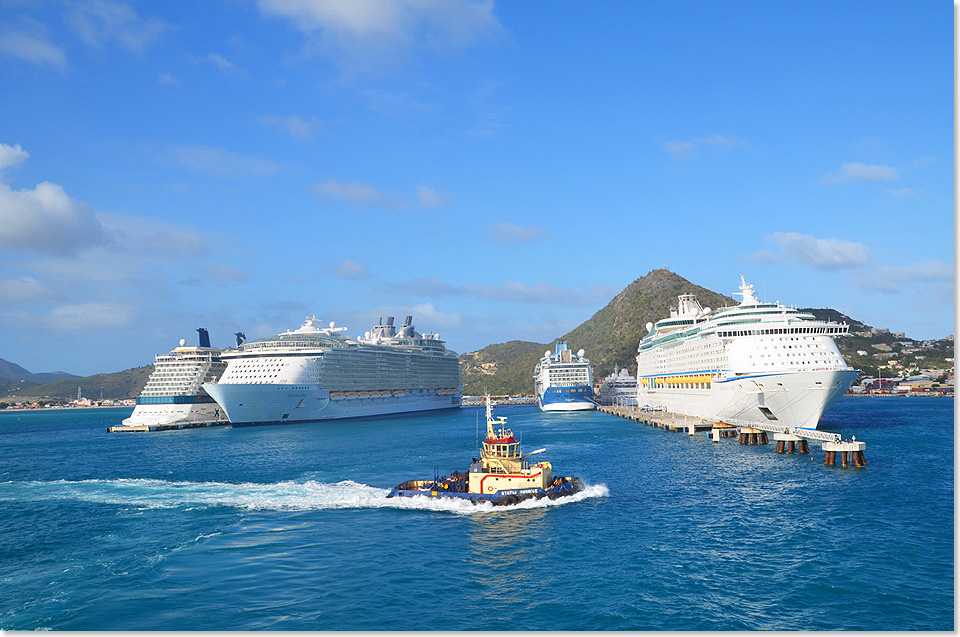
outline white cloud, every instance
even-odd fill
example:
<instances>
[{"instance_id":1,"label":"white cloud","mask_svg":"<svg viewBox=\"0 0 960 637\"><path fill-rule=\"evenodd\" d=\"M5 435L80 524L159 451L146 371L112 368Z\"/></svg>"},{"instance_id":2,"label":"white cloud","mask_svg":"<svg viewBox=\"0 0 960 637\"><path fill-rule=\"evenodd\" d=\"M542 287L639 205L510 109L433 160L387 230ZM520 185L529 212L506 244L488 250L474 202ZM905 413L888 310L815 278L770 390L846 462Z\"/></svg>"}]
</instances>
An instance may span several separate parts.
<instances>
[{"instance_id":1,"label":"white cloud","mask_svg":"<svg viewBox=\"0 0 960 637\"><path fill-rule=\"evenodd\" d=\"M465 292L483 299L531 303L537 303L554 304L568 306L586 306L608 301L617 292L608 286L597 286L592 290L587 290L571 288L561 288L545 283L538 283L531 285L514 281L506 281L498 285L475 285L469 284L461 287Z\"/></svg>"},{"instance_id":2,"label":"white cloud","mask_svg":"<svg viewBox=\"0 0 960 637\"><path fill-rule=\"evenodd\" d=\"M824 185L829 185L854 182L889 182L899 180L899 175L895 169L887 165L873 165L857 162L843 163L839 171L824 176L819 182Z\"/></svg>"},{"instance_id":3,"label":"white cloud","mask_svg":"<svg viewBox=\"0 0 960 637\"><path fill-rule=\"evenodd\" d=\"M732 136L728 136L717 134L713 134L688 140L678 140L670 141L664 144L664 149L675 159L680 160L689 159L695 156L700 149L706 147L730 148L735 147L745 147L750 145L745 141Z\"/></svg>"},{"instance_id":4,"label":"white cloud","mask_svg":"<svg viewBox=\"0 0 960 637\"><path fill-rule=\"evenodd\" d=\"M69 25L85 44L99 48L112 41L133 52L140 53L159 39L160 35L169 30L170 26L156 19L142 19L127 3L104 0L84 0L72 1L68 0L65 4L67 8L66 19Z\"/></svg>"},{"instance_id":5,"label":"white cloud","mask_svg":"<svg viewBox=\"0 0 960 637\"><path fill-rule=\"evenodd\" d=\"M686 141L676 140L665 143L664 147L667 152L676 159L686 159L692 157L698 147L693 141Z\"/></svg>"},{"instance_id":6,"label":"white cloud","mask_svg":"<svg viewBox=\"0 0 960 637\"><path fill-rule=\"evenodd\" d=\"M208 241L192 229L162 220L130 215L99 212L96 216L109 240L111 251L115 251L139 254L162 255L205 255L209 249Z\"/></svg>"},{"instance_id":7,"label":"white cloud","mask_svg":"<svg viewBox=\"0 0 960 637\"><path fill-rule=\"evenodd\" d=\"M764 251L759 251L747 257L750 261L761 263L767 263L771 264L776 263L780 263L784 260L782 256L772 251L762 250Z\"/></svg>"},{"instance_id":8,"label":"white cloud","mask_svg":"<svg viewBox=\"0 0 960 637\"><path fill-rule=\"evenodd\" d=\"M209 250L207 240L189 228L161 220L115 213L95 212L91 206L70 197L61 186L47 182L39 183L35 188L16 190L0 180L0 249L15 252L33 252L56 257L73 257L80 251L109 247L111 253L119 253L143 255L203 255ZM18 145L13 147L0 143L0 169L23 161L30 155Z\"/></svg>"},{"instance_id":9,"label":"white cloud","mask_svg":"<svg viewBox=\"0 0 960 637\"><path fill-rule=\"evenodd\" d=\"M51 43L47 38L45 28L38 22L28 19L23 19L16 27L9 25L0 25L0 54L18 58L34 64L42 65L47 64L60 69L68 67L66 57L62 49Z\"/></svg>"},{"instance_id":10,"label":"white cloud","mask_svg":"<svg viewBox=\"0 0 960 637\"><path fill-rule=\"evenodd\" d=\"M0 303L7 304L40 302L64 297L61 293L51 288L42 282L31 276L16 277L0 272Z\"/></svg>"},{"instance_id":11,"label":"white cloud","mask_svg":"<svg viewBox=\"0 0 960 637\"><path fill-rule=\"evenodd\" d=\"M399 112L428 113L435 108L429 101L421 99L411 91L392 91L377 89L368 89L363 91L362 95L365 99L370 109L381 114L392 116Z\"/></svg>"},{"instance_id":12,"label":"white cloud","mask_svg":"<svg viewBox=\"0 0 960 637\"><path fill-rule=\"evenodd\" d=\"M904 284L914 284L924 282L954 282L954 267L937 260L919 262L904 266L892 266L882 265L870 268L853 281L856 288L863 289L869 289L890 292L899 292Z\"/></svg>"},{"instance_id":13,"label":"white cloud","mask_svg":"<svg viewBox=\"0 0 960 637\"><path fill-rule=\"evenodd\" d=\"M491 224L487 226L487 231L486 238L497 243L530 243L543 238L549 237L550 233L545 229L539 226L532 225L528 226L521 226L508 221L503 223Z\"/></svg>"},{"instance_id":14,"label":"white cloud","mask_svg":"<svg viewBox=\"0 0 960 637\"><path fill-rule=\"evenodd\" d=\"M55 329L72 330L93 330L97 329L130 327L134 325L135 313L133 308L123 304L107 302L90 302L64 305L53 309L45 319L48 326Z\"/></svg>"},{"instance_id":15,"label":"white cloud","mask_svg":"<svg viewBox=\"0 0 960 637\"><path fill-rule=\"evenodd\" d=\"M163 85L174 86L182 88L184 85L180 80L168 72L163 72L158 75L157 79L157 83Z\"/></svg>"},{"instance_id":16,"label":"white cloud","mask_svg":"<svg viewBox=\"0 0 960 637\"><path fill-rule=\"evenodd\" d=\"M90 206L69 197L61 186L44 181L33 189L14 190L8 185L0 182L0 249L18 252L37 252L56 255L74 254L78 249L103 243L105 239L102 227Z\"/></svg>"},{"instance_id":17,"label":"white cloud","mask_svg":"<svg viewBox=\"0 0 960 637\"><path fill-rule=\"evenodd\" d=\"M321 127L320 121L313 117L304 119L296 116L281 117L273 115L267 115L260 118L258 122L268 127L279 130L289 135L295 139L303 141L312 141Z\"/></svg>"},{"instance_id":18,"label":"white cloud","mask_svg":"<svg viewBox=\"0 0 960 637\"><path fill-rule=\"evenodd\" d=\"M340 181L332 178L320 183L316 183L311 186L311 190L316 194L330 197L353 205L380 208L390 210L396 210L416 208L435 208L443 206L449 201L450 197L427 186L418 186L416 200L402 194L380 189L369 182L363 181Z\"/></svg>"},{"instance_id":19,"label":"white cloud","mask_svg":"<svg viewBox=\"0 0 960 637\"><path fill-rule=\"evenodd\" d=\"M259 176L270 176L280 171L280 165L269 159L242 155L218 148L190 145L172 145L159 152L159 158L190 170L206 173L218 177Z\"/></svg>"},{"instance_id":20,"label":"white cloud","mask_svg":"<svg viewBox=\"0 0 960 637\"><path fill-rule=\"evenodd\" d=\"M432 297L457 296L468 296L488 300L571 306L587 306L606 302L616 294L617 290L605 285L597 285L593 289L561 288L544 283L527 284L515 281L506 281L499 284L471 284L453 285L438 277L426 277L400 283L387 283L386 290L398 294Z\"/></svg>"},{"instance_id":21,"label":"white cloud","mask_svg":"<svg viewBox=\"0 0 960 637\"><path fill-rule=\"evenodd\" d=\"M776 232L766 236L765 240L778 244L783 255L802 265L828 270L851 268L867 264L871 261L868 248L864 244L834 239L819 239L809 235L793 232L784 233Z\"/></svg>"},{"instance_id":22,"label":"white cloud","mask_svg":"<svg viewBox=\"0 0 960 637\"><path fill-rule=\"evenodd\" d=\"M892 189L887 192L894 198L902 199L919 198L919 193L911 188L903 188L901 189Z\"/></svg>"},{"instance_id":23,"label":"white cloud","mask_svg":"<svg viewBox=\"0 0 960 637\"><path fill-rule=\"evenodd\" d=\"M459 289L443 280L441 277L434 276L432 277L419 277L408 282L398 283L388 283L386 288L390 291L406 294L422 296L437 296L454 295L460 293Z\"/></svg>"},{"instance_id":24,"label":"white cloud","mask_svg":"<svg viewBox=\"0 0 960 637\"><path fill-rule=\"evenodd\" d=\"M463 319L461 313L457 312L448 313L440 310L430 303L426 303L408 307L396 308L398 316L408 314L414 316L414 325L418 326L419 331L430 331L434 332L441 330L460 329L463 325Z\"/></svg>"},{"instance_id":25,"label":"white cloud","mask_svg":"<svg viewBox=\"0 0 960 637\"><path fill-rule=\"evenodd\" d=\"M10 167L18 165L26 161L29 157L29 153L23 150L19 144L12 146L0 143L0 171Z\"/></svg>"},{"instance_id":26,"label":"white cloud","mask_svg":"<svg viewBox=\"0 0 960 637\"><path fill-rule=\"evenodd\" d=\"M236 66L218 54L212 53L207 55L204 59L221 70L228 71L232 71L236 70Z\"/></svg>"},{"instance_id":27,"label":"white cloud","mask_svg":"<svg viewBox=\"0 0 960 637\"><path fill-rule=\"evenodd\" d=\"M312 188L315 193L322 194L347 203L355 205L383 208L393 210L406 207L402 197L396 194L379 190L372 184L368 182L348 181L339 181L331 178L322 183L314 184Z\"/></svg>"},{"instance_id":28,"label":"white cloud","mask_svg":"<svg viewBox=\"0 0 960 637\"><path fill-rule=\"evenodd\" d=\"M366 267L359 263L349 259L344 259L337 267L327 267L326 270L338 277L346 279L359 279L368 276L369 272Z\"/></svg>"},{"instance_id":29,"label":"white cloud","mask_svg":"<svg viewBox=\"0 0 960 637\"><path fill-rule=\"evenodd\" d=\"M206 276L215 282L220 284L235 283L241 283L249 280L249 273L247 270L235 268L222 264L217 264L206 270Z\"/></svg>"},{"instance_id":30,"label":"white cloud","mask_svg":"<svg viewBox=\"0 0 960 637\"><path fill-rule=\"evenodd\" d=\"M365 320L370 323L369 316L383 317L392 316L399 318L394 324L401 323L407 315L413 316L413 324L419 332L435 332L441 330L458 330L464 325L462 314L458 312L444 312L435 307L432 303L424 303L411 306L382 306L363 313L348 314L340 313L345 319L363 325Z\"/></svg>"},{"instance_id":31,"label":"white cloud","mask_svg":"<svg viewBox=\"0 0 960 637\"><path fill-rule=\"evenodd\" d=\"M446 205L450 199L449 195L441 193L430 187L420 185L417 189L419 206L423 208L437 208Z\"/></svg>"},{"instance_id":32,"label":"white cloud","mask_svg":"<svg viewBox=\"0 0 960 637\"><path fill-rule=\"evenodd\" d=\"M258 0L258 6L263 14L288 20L308 38L308 49L327 56L344 69L352 71L368 71L397 64L417 48L425 47L437 52L448 53L500 35L502 28L493 13L493 0L453 0Z\"/></svg>"}]
</instances>

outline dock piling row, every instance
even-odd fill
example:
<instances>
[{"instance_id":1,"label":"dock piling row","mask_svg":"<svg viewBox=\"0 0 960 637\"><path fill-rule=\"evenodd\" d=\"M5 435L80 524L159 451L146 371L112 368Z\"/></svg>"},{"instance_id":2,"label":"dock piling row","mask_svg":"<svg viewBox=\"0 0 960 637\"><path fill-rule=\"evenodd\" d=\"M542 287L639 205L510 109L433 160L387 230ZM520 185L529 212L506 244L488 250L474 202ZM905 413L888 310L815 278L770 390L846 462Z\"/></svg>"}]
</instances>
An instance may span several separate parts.
<instances>
[{"instance_id":1,"label":"dock piling row","mask_svg":"<svg viewBox=\"0 0 960 637\"><path fill-rule=\"evenodd\" d=\"M838 452L840 456L841 467L855 466L857 468L867 467L863 452L865 447L865 443L859 441L851 440L852 441L830 442L824 443L823 450L825 453L825 465L835 466Z\"/></svg>"},{"instance_id":2,"label":"dock piling row","mask_svg":"<svg viewBox=\"0 0 960 637\"><path fill-rule=\"evenodd\" d=\"M751 427L739 427L739 443L742 444L754 445L759 444L767 444L769 441L765 431Z\"/></svg>"},{"instance_id":3,"label":"dock piling row","mask_svg":"<svg viewBox=\"0 0 960 637\"><path fill-rule=\"evenodd\" d=\"M867 467L863 452L866 444L857 440L841 441L839 435L817 430L803 430L757 424L753 426L745 424L736 425L723 422L710 423L703 419L661 411L648 411L633 407L618 407L598 406L598 410L643 424L671 431L685 431L692 437L697 430L706 430L706 438L718 445L721 438L737 437L741 445L768 445L768 429L772 432L777 454L798 454L805 455L810 453L808 438L822 442L822 449L825 453L824 465L835 466L839 451L841 467Z\"/></svg>"}]
</instances>

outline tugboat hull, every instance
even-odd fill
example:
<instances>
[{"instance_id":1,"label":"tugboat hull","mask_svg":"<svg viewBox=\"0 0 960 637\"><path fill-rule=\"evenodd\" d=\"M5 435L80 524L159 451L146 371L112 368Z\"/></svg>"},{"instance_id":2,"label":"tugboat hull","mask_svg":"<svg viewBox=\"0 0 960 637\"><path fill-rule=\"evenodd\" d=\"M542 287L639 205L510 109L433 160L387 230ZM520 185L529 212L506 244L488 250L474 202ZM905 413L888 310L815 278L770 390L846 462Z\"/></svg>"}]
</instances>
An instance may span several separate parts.
<instances>
[{"instance_id":1,"label":"tugboat hull","mask_svg":"<svg viewBox=\"0 0 960 637\"><path fill-rule=\"evenodd\" d=\"M467 500L475 504L489 502L496 506L509 506L525 500L546 498L555 499L572 495L583 490L584 486L579 477L560 477L549 489L535 488L501 490L487 494L456 490L460 483L456 476L435 480L411 480L403 483L391 490L387 497L423 497Z\"/></svg>"}]
</instances>

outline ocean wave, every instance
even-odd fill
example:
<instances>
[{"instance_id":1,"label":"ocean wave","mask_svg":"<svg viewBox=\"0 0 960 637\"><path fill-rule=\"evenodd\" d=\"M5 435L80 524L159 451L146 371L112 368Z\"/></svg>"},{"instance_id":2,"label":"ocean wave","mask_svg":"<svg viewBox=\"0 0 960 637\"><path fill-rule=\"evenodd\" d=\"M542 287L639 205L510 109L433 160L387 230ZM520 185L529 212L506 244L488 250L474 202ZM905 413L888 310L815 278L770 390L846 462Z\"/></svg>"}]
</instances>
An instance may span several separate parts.
<instances>
[{"instance_id":1,"label":"ocean wave","mask_svg":"<svg viewBox=\"0 0 960 637\"><path fill-rule=\"evenodd\" d=\"M574 495L558 499L527 500L507 507L495 507L488 503L473 504L464 500L422 497L404 498L386 498L390 490L346 480L334 483L326 483L313 480L270 483L185 482L150 479L126 479L61 481L0 482L0 500L16 501L43 500L71 500L148 509L226 507L250 510L286 510L301 511L335 509L362 509L385 508L436 511L469 514L499 510L542 508L567 504L610 495L606 485L587 485L584 490Z\"/></svg>"}]
</instances>

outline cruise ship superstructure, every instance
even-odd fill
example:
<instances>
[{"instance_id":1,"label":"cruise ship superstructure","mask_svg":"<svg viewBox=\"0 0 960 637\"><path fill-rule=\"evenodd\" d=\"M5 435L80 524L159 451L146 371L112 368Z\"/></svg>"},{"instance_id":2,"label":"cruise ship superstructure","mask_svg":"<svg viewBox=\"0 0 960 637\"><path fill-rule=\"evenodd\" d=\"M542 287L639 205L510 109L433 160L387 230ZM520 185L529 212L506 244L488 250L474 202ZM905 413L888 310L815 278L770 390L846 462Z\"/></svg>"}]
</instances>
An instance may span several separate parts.
<instances>
[{"instance_id":1,"label":"cruise ship superstructure","mask_svg":"<svg viewBox=\"0 0 960 637\"><path fill-rule=\"evenodd\" d=\"M713 310L701 306L693 294L680 294L678 306L669 317L647 326L649 333L638 346L637 394L638 404L708 419L754 422L773 422L793 427L816 428L820 417L844 394L860 373L846 364L833 339L849 332L846 324L817 320L813 315L779 304L761 303L755 296L753 286L741 278L740 305Z\"/></svg>"},{"instance_id":2,"label":"cruise ship superstructure","mask_svg":"<svg viewBox=\"0 0 960 637\"><path fill-rule=\"evenodd\" d=\"M572 411L595 409L592 369L583 349L574 354L568 349L567 341L561 340L556 343L554 355L547 351L535 366L534 375L536 396L540 409L544 411Z\"/></svg>"},{"instance_id":3,"label":"cruise ship superstructure","mask_svg":"<svg viewBox=\"0 0 960 637\"><path fill-rule=\"evenodd\" d=\"M457 354L448 350L438 334L420 334L414 328L411 315L398 330L390 316L360 338L346 336L346 329L331 323L325 328L317 318L308 318L298 329L284 332L276 336L245 343L223 355L228 367L218 382L205 384L204 388L224 409L233 425L292 423L456 408L460 406L462 387Z\"/></svg>"},{"instance_id":4,"label":"cruise ship superstructure","mask_svg":"<svg viewBox=\"0 0 960 637\"><path fill-rule=\"evenodd\" d=\"M614 372L600 381L599 397L601 405L636 406L637 402L637 379L625 368L619 370L615 364Z\"/></svg>"},{"instance_id":5,"label":"cruise ship superstructure","mask_svg":"<svg viewBox=\"0 0 960 637\"><path fill-rule=\"evenodd\" d=\"M168 354L156 356L153 370L143 390L137 398L137 403L131 416L122 421L123 426L140 426L163 425L191 422L225 422L227 418L224 412L214 400L202 387L204 383L215 382L226 368L226 363L221 360L221 349L211 347L207 330L199 327L199 347L188 347L185 340L181 339L178 346Z\"/></svg>"}]
</instances>

